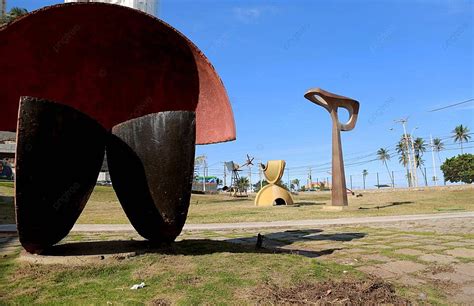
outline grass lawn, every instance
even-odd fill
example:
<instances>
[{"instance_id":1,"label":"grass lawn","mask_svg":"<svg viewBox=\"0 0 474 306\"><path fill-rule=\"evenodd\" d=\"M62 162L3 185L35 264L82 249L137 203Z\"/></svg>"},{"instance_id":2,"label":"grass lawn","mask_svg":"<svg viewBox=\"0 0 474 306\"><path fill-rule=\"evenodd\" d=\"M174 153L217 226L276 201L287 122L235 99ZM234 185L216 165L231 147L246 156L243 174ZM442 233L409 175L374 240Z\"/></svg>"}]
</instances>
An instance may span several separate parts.
<instances>
[{"instance_id":1,"label":"grass lawn","mask_svg":"<svg viewBox=\"0 0 474 306\"><path fill-rule=\"evenodd\" d=\"M367 297L370 301L374 295L389 295L388 300L398 299L392 286L379 280L373 285L371 280L351 266L305 257L300 255L267 251L256 251L253 247L238 245L226 242L203 239L191 239L175 243L171 246L157 249L148 254L127 258L108 258L85 264L34 264L17 260L18 254L14 254L0 260L0 304L101 304L141 304L145 303L155 305L180 304L226 304L241 305L262 302L267 304L272 301L289 302L298 296L290 295L293 290L307 291L303 294L317 294L322 296L324 301L328 286L334 291L330 299L336 299L337 294L348 295L347 283L354 287L353 297L361 293L356 290L365 287L376 292L367 292ZM144 281L146 288L138 290L129 290L130 286ZM289 296L271 296L279 291ZM69 240L76 240L72 234ZM400 289L399 294L407 296ZM379 292L382 285L383 293Z\"/></svg>"},{"instance_id":2,"label":"grass lawn","mask_svg":"<svg viewBox=\"0 0 474 306\"><path fill-rule=\"evenodd\" d=\"M263 207L255 207L253 203L254 195L247 198L232 198L227 195L192 195L187 223L215 223L287 220L352 217L431 213L437 213L459 211L474 211L474 189L472 185L450 187L428 188L417 190L405 190L361 191L362 197L349 196L349 206L355 209L341 212L329 212L320 210L323 205L330 203L330 192L324 192L301 193L293 197L297 205L291 206ZM97 186L77 223L112 224L129 223L111 187ZM13 193L13 184L2 182L0 186L0 223L14 223L14 211L12 199Z\"/></svg>"},{"instance_id":3,"label":"grass lawn","mask_svg":"<svg viewBox=\"0 0 474 306\"><path fill-rule=\"evenodd\" d=\"M390 227L332 227L317 229L264 229L264 249L255 249L255 231L201 232L184 232L176 243L166 246L153 246L132 232L98 233L71 233L50 252L50 256L19 255L20 248L16 237L4 237L0 244L0 248L9 249L9 254L0 256L0 304L99 304L198 305L299 304L318 301L322 304L406 304L406 299L419 304L446 304L460 290L448 281L443 281L435 274L451 273L450 279L458 281L459 286L470 286L465 274L452 273L457 270L463 272L473 264L473 258L449 257L456 261L449 265L428 261L422 256L447 256L448 252L461 248L469 252L474 235L463 233L472 226L468 221L453 230L452 221L444 220L441 231L432 233L430 225L419 225L409 232L400 224L394 224ZM145 281L146 287L139 290L129 290L131 286ZM16 239L12 248L5 238ZM440 250L428 250L427 246L440 246ZM408 236L412 245L407 253ZM383 269L377 267L391 264Z\"/></svg>"},{"instance_id":4,"label":"grass lawn","mask_svg":"<svg viewBox=\"0 0 474 306\"><path fill-rule=\"evenodd\" d=\"M297 255L256 252L253 248L238 246L230 243L205 240L187 240L175 244L171 247L162 249L154 253L131 258L99 262L76 267L65 265L37 265L15 261L16 254L0 261L0 304L6 302L24 304L41 303L82 304L85 300L89 304L104 304L108 303L133 304L144 302L169 302L185 304L212 304L227 303L242 304L252 299L252 292L255 287L268 282L280 286L286 286L304 281L314 282L329 279L339 279L349 271L352 278L362 275L349 266L321 262ZM146 288L139 290L129 290L130 285L146 281Z\"/></svg>"},{"instance_id":5,"label":"grass lawn","mask_svg":"<svg viewBox=\"0 0 474 306\"><path fill-rule=\"evenodd\" d=\"M331 227L319 229L266 229L260 232L264 235L264 249L255 249L256 230L219 232L205 231L184 231L178 241L168 246L153 246L139 237L136 232L110 233L72 233L60 242L52 262L38 263L42 256L30 256L30 261L25 261L16 236L6 233L0 234L0 304L142 304L159 305L218 304L222 305L275 304L300 304L306 301L319 301L323 304L406 304L406 299L423 304L446 304L459 291L451 282L443 281L442 275L447 273L466 287L464 271L468 271L474 262L472 243L474 237L470 220L458 219L424 223L408 228L407 223L379 224L373 226ZM329 202L329 194L309 193L296 196L298 206L261 208L253 206L252 199L235 199L219 195L193 195L192 199L189 222L226 222L301 219L349 216L425 213L438 213L446 211L473 210L474 191L472 186L406 191L365 192L363 197L351 197L351 206L364 209L334 213L321 211L321 204ZM84 223L124 223L128 222L111 188L97 186L80 220ZM9 223L13 220L13 184L0 182L2 222ZM451 264L433 262L428 256L452 260ZM146 288L130 291L130 286L144 281ZM386 278L375 273L389 273Z\"/></svg>"}]
</instances>

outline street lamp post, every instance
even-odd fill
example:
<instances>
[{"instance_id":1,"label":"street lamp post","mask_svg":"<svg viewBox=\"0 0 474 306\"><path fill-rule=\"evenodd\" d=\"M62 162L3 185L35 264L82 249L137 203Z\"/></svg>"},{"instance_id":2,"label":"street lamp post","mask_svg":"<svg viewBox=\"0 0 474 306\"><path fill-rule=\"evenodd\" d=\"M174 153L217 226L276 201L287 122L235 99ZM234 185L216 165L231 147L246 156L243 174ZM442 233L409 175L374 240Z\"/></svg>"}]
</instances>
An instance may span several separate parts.
<instances>
[{"instance_id":1,"label":"street lamp post","mask_svg":"<svg viewBox=\"0 0 474 306\"><path fill-rule=\"evenodd\" d=\"M412 161L411 152L409 141L408 136L406 130L406 124L408 119L401 119L394 122L399 123L401 123L403 127L404 134L404 138L405 146L407 151L408 159L408 163L409 167L408 167L410 182L410 187L413 187L415 181L415 177L414 170L417 168L413 169L413 165Z\"/></svg>"},{"instance_id":2,"label":"street lamp post","mask_svg":"<svg viewBox=\"0 0 474 306\"><path fill-rule=\"evenodd\" d=\"M432 156L433 172L433 178L435 186L437 186L437 177L436 166L434 152L434 145L432 136L430 133L430 143Z\"/></svg>"}]
</instances>

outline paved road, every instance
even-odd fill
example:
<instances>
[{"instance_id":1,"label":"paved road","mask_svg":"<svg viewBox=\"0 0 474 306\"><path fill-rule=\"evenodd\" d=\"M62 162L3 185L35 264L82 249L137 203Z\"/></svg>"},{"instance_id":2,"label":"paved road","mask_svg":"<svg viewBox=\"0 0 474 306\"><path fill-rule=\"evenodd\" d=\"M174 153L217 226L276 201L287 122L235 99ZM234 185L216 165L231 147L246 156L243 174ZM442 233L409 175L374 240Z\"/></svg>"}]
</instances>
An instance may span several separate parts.
<instances>
[{"instance_id":1,"label":"paved road","mask_svg":"<svg viewBox=\"0 0 474 306\"><path fill-rule=\"evenodd\" d=\"M215 231L224 230L243 229L266 228L277 228L300 227L334 225L346 225L376 223L385 223L405 221L432 220L459 218L474 218L474 212L459 212L455 213L424 214L412 215L387 216L365 217L354 217L346 218L324 219L302 220L259 222L227 223L197 224L186 224L183 230L211 230ZM76 224L71 231L78 232L111 232L134 231L133 227L129 224ZM16 232L16 224L0 224L0 232Z\"/></svg>"}]
</instances>

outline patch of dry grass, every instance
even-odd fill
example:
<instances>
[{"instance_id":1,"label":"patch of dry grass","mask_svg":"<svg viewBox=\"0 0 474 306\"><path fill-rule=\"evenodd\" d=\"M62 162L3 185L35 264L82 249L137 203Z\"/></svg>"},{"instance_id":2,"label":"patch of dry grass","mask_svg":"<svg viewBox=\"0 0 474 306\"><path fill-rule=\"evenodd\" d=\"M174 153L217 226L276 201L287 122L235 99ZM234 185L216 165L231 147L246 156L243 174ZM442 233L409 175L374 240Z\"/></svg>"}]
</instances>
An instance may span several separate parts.
<instances>
[{"instance_id":1,"label":"patch of dry grass","mask_svg":"<svg viewBox=\"0 0 474 306\"><path fill-rule=\"evenodd\" d=\"M358 277L362 275L351 267L332 263L325 263L301 256L289 254L275 254L264 250L256 251L253 247L206 240L186 240L146 254L124 259L108 260L76 266L65 264L52 264L44 265L19 262L13 256L0 260L0 303L29 304L41 303L54 304L121 304L152 303L157 302L179 304L246 304L255 299L251 296L244 296L241 292L250 292L257 286L269 281L280 286L289 286L304 280L315 282L346 277ZM144 281L146 288L130 291L129 286Z\"/></svg>"},{"instance_id":2,"label":"patch of dry grass","mask_svg":"<svg viewBox=\"0 0 474 306\"><path fill-rule=\"evenodd\" d=\"M386 190L378 192L364 192L362 197L349 196L349 204L354 210L339 212L332 212L322 211L322 206L330 203L330 192L318 192L304 193L294 196L297 206L256 207L253 202L254 196L252 195L248 198L233 198L226 195L192 195L190 208L187 223L219 223L288 220L373 216L407 214L436 213L451 211L474 211L474 188L470 186L453 188L427 188L423 190ZM103 193L106 191L95 191L79 220L80 223L129 223L113 193L108 199Z\"/></svg>"}]
</instances>

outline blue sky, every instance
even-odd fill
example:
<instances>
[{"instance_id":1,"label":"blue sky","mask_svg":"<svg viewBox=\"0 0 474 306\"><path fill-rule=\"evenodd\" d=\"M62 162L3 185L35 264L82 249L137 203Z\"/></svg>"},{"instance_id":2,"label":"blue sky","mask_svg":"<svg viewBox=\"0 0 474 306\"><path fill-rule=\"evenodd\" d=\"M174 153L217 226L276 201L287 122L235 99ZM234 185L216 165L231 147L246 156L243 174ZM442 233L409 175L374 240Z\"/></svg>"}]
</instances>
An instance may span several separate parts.
<instances>
[{"instance_id":1,"label":"blue sky","mask_svg":"<svg viewBox=\"0 0 474 306\"><path fill-rule=\"evenodd\" d=\"M291 177L306 181L307 165L314 165L313 177L326 177L331 154L331 125L329 113L304 99L303 94L308 88L318 87L359 100L361 105L358 123L354 130L342 134L343 148L347 166L346 174L359 175L365 168L371 173L386 171L380 161L362 163L375 158L375 152L382 147L392 149L402 134L402 127L393 123L396 118L409 117L408 132L416 128L413 135L429 139L430 133L435 137L447 138L456 125L465 124L474 132L474 102L435 112L427 112L439 107L474 98L473 2L461 0L439 1L367 1L170 1L164 0L159 3L158 15L196 43L208 57L222 78L232 102L237 128L237 141L197 147L197 154L207 154L211 174L222 174L221 162L228 160L243 162L247 153L264 161L272 159L286 159ZM6 5L24 7L31 10L62 1L30 0L10 0ZM395 156L388 166L395 171L403 171ZM441 158L459 154L458 149L441 152ZM431 168L431 155L428 151L425 155L425 164ZM446 139L446 148L455 149L459 147ZM359 161L361 165L350 165ZM471 147L466 152L474 152Z\"/></svg>"}]
</instances>

